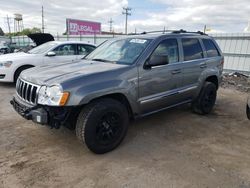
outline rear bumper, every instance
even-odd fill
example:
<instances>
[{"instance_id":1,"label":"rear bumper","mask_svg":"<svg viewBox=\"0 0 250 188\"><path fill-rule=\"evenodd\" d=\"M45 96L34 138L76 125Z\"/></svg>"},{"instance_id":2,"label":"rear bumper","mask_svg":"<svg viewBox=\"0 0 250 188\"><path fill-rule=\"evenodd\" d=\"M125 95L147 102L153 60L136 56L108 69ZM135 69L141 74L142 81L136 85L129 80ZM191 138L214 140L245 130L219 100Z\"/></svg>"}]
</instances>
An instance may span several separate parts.
<instances>
[{"instance_id":1,"label":"rear bumper","mask_svg":"<svg viewBox=\"0 0 250 188\"><path fill-rule=\"evenodd\" d=\"M71 127L74 125L75 115L78 113L75 113L75 108L71 107L56 107L44 106L40 105L32 106L24 102L17 97L19 96L14 96L12 100L10 102L13 107L17 113L27 120L31 120L35 123L43 125L48 125L52 128L61 128L59 127L63 125L64 126Z\"/></svg>"}]
</instances>

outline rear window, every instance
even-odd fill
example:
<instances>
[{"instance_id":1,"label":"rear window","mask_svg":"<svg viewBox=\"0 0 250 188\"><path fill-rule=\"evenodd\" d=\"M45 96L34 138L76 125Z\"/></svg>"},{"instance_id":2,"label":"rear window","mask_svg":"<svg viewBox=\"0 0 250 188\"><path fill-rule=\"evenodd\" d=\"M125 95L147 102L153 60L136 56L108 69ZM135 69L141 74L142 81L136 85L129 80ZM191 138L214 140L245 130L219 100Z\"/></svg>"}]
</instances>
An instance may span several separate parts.
<instances>
[{"instance_id":1,"label":"rear window","mask_svg":"<svg viewBox=\"0 0 250 188\"><path fill-rule=\"evenodd\" d=\"M199 59L203 58L203 53L200 43L198 39L188 38L184 38L183 40L182 38L182 42L184 57L184 61L187 61L192 60Z\"/></svg>"},{"instance_id":2,"label":"rear window","mask_svg":"<svg viewBox=\"0 0 250 188\"><path fill-rule=\"evenodd\" d=\"M203 43L204 44L207 55L207 57L214 57L219 56L219 53L215 45L212 40L208 39L202 39Z\"/></svg>"}]
</instances>

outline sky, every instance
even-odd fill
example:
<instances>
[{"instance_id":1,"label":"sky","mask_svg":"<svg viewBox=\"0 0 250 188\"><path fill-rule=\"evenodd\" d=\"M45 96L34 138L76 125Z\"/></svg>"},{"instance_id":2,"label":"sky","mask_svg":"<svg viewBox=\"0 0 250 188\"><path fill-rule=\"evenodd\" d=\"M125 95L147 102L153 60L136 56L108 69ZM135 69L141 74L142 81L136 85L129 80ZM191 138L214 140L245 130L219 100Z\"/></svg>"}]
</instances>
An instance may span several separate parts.
<instances>
[{"instance_id":1,"label":"sky","mask_svg":"<svg viewBox=\"0 0 250 188\"><path fill-rule=\"evenodd\" d=\"M224 33L242 32L250 20L250 0L175 0L52 0L0 0L0 26L6 33L8 30L6 16L13 18L15 13L19 13L23 15L24 28L41 27L41 7L44 6L45 24L45 32L49 32L53 34L62 34L66 29L66 18L80 19L101 22L103 31L109 31L109 26L108 22L111 17L114 21L113 28L115 32L124 32L125 17L122 13L122 7L131 7L131 16L128 17L128 32L139 32L156 30L171 29L183 29L192 31L203 30L205 24L211 32ZM14 21L11 18L11 29L13 30Z\"/></svg>"}]
</instances>

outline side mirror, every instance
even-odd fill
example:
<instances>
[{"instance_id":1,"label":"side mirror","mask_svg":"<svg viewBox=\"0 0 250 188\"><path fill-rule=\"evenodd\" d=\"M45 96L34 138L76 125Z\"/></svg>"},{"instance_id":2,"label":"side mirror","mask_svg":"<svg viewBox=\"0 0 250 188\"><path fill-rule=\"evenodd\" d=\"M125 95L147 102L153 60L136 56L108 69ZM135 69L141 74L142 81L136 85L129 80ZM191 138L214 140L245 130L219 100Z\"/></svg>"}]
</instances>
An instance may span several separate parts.
<instances>
[{"instance_id":1,"label":"side mirror","mask_svg":"<svg viewBox=\"0 0 250 188\"><path fill-rule=\"evenodd\" d=\"M169 60L167 55L154 55L150 57L150 58L146 63L144 67L146 68L150 68L156 66L166 65L169 64Z\"/></svg>"},{"instance_id":2,"label":"side mirror","mask_svg":"<svg viewBox=\"0 0 250 188\"><path fill-rule=\"evenodd\" d=\"M52 51L51 51L47 53L47 56L52 57L52 56L56 56L56 53Z\"/></svg>"}]
</instances>

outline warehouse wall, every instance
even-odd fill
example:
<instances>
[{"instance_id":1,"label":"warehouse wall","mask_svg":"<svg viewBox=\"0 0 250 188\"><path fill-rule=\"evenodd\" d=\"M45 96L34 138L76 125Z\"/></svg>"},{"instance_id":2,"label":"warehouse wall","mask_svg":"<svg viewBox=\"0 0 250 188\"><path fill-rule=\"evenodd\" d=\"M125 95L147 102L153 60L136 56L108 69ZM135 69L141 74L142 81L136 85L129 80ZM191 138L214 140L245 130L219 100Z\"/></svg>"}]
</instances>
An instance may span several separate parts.
<instances>
[{"instance_id":1,"label":"warehouse wall","mask_svg":"<svg viewBox=\"0 0 250 188\"><path fill-rule=\"evenodd\" d=\"M240 33L232 34L229 33L225 34L216 34L210 35L214 37L221 49L224 54L225 58L225 62L224 69L227 70L233 70L245 72L250 73L250 33Z\"/></svg>"}]
</instances>

